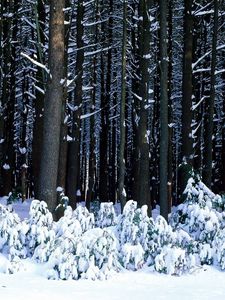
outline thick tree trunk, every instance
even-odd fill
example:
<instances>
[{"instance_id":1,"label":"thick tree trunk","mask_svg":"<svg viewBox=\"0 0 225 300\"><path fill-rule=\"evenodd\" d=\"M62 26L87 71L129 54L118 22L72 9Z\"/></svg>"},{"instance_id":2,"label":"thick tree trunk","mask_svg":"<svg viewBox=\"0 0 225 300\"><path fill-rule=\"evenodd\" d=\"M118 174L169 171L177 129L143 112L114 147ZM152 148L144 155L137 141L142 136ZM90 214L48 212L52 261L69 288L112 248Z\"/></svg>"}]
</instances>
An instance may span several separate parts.
<instances>
[{"instance_id":1,"label":"thick tree trunk","mask_svg":"<svg viewBox=\"0 0 225 300\"><path fill-rule=\"evenodd\" d=\"M61 113L64 94L63 88L64 74L64 17L65 0L52 0L50 1L49 48L49 70L50 72L48 80L44 108L44 115L43 146L41 154L41 159L39 189L40 200L46 201L51 212L55 214L55 210L57 203L57 198L56 193L59 157L60 143Z\"/></svg>"}]
</instances>

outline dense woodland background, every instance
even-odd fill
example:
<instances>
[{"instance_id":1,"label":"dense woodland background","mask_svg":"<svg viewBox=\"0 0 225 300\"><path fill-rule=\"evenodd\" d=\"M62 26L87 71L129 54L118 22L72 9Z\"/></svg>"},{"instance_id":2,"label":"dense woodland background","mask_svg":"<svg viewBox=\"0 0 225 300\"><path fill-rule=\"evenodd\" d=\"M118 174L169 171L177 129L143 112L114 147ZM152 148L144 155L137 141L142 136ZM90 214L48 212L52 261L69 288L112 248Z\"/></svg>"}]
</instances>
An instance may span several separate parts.
<instances>
[{"instance_id":1,"label":"dense woodland background","mask_svg":"<svg viewBox=\"0 0 225 300\"><path fill-rule=\"evenodd\" d=\"M148 204L151 215L151 208L160 203L161 213L166 219L171 205L182 201L182 193L193 169L200 176L205 184L217 193L225 190L225 126L224 122L225 104L225 4L223 0L159 0L86 0L2 0L0 4L0 131L0 196L21 193L23 199L31 197L46 201L53 212L63 193L69 197L70 203L74 209L78 201L85 200L88 208L92 200L121 202L122 208L128 199L134 199L139 205Z\"/></svg>"}]
</instances>

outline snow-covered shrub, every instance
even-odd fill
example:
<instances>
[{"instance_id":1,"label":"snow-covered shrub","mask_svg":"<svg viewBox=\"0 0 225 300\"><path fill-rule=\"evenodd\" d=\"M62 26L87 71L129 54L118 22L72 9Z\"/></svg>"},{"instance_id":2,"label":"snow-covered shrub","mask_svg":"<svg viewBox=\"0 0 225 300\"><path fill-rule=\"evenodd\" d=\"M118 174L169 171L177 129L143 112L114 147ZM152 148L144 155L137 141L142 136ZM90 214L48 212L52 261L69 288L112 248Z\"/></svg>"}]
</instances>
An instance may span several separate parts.
<instances>
[{"instance_id":1,"label":"snow-covered shrub","mask_svg":"<svg viewBox=\"0 0 225 300\"><path fill-rule=\"evenodd\" d=\"M111 270L117 271L121 268L118 262L117 243L116 238L113 233L105 229L100 229L96 228L89 231L84 234L82 238L85 248L89 249L90 257L93 257L89 264L89 269L91 268L94 262L95 267L99 269L101 276L106 277L110 274ZM81 277L87 278L87 275ZM87 270L86 274L89 271Z\"/></svg>"},{"instance_id":2,"label":"snow-covered shrub","mask_svg":"<svg viewBox=\"0 0 225 300\"><path fill-rule=\"evenodd\" d=\"M225 230L223 227L223 229L218 231L214 239L213 244L213 248L215 252L215 257L218 263L222 270L224 270L225 268Z\"/></svg>"},{"instance_id":3,"label":"snow-covered shrub","mask_svg":"<svg viewBox=\"0 0 225 300\"><path fill-rule=\"evenodd\" d=\"M96 223L97 227L98 227L102 228L116 225L116 216L113 204L112 202L108 203L107 202L105 203L101 203L100 205L100 209L98 213Z\"/></svg>"},{"instance_id":4,"label":"snow-covered shrub","mask_svg":"<svg viewBox=\"0 0 225 300\"><path fill-rule=\"evenodd\" d=\"M156 271L172 275L180 275L185 272L188 268L187 260L186 259L185 250L182 249L177 247L174 247L170 245L167 245L163 247L161 252L156 257L154 266Z\"/></svg>"},{"instance_id":5,"label":"snow-covered shrub","mask_svg":"<svg viewBox=\"0 0 225 300\"><path fill-rule=\"evenodd\" d=\"M9 207L6 207L2 205L0 205L0 251L5 254L9 256L10 261L17 260L20 258L25 258L27 254L26 248L25 245L25 237L28 229L25 223L20 220L19 216L12 211L11 211Z\"/></svg>"},{"instance_id":6,"label":"snow-covered shrub","mask_svg":"<svg viewBox=\"0 0 225 300\"><path fill-rule=\"evenodd\" d=\"M143 240L143 244L142 244L145 251L145 259L148 265L153 265L154 263L155 257L159 254L160 254L164 246L169 245L176 245L176 234L177 233L173 232L172 228L166 221L162 216L157 216L155 221L151 218L149 218L148 223L147 231L144 239Z\"/></svg>"},{"instance_id":7,"label":"snow-covered shrub","mask_svg":"<svg viewBox=\"0 0 225 300\"><path fill-rule=\"evenodd\" d=\"M175 208L171 216L170 222L177 232L181 230L190 235L191 239L183 245L189 255L194 255L197 264L213 264L215 260L215 253L217 258L217 259L222 268L225 267L225 247L223 246L225 241L225 233L223 237L223 228L225 227L224 216L224 205L222 197L218 195L216 195L210 190L198 179L190 178L185 191L186 199L184 203Z\"/></svg>"},{"instance_id":8,"label":"snow-covered shrub","mask_svg":"<svg viewBox=\"0 0 225 300\"><path fill-rule=\"evenodd\" d=\"M75 253L77 244L76 241L68 238L62 237L58 237L60 238L55 239L52 247L52 250L49 256L47 264L48 268L48 270L47 275L49 279L78 279L77 262L75 258Z\"/></svg>"},{"instance_id":9,"label":"snow-covered shrub","mask_svg":"<svg viewBox=\"0 0 225 300\"><path fill-rule=\"evenodd\" d=\"M107 278L112 271L117 271L119 267L119 264L117 260L117 254L116 239L113 234L105 230L96 228L87 231L80 237L70 239L63 237L57 238L48 262L49 271L48 272L48 277L54 279L69 279L88 278L93 280Z\"/></svg>"},{"instance_id":10,"label":"snow-covered shrub","mask_svg":"<svg viewBox=\"0 0 225 300\"><path fill-rule=\"evenodd\" d=\"M79 221L82 229L82 232L84 232L88 230L93 228L95 225L95 223L94 214L89 212L86 207L79 206L74 210L73 215L73 217Z\"/></svg>"},{"instance_id":11,"label":"snow-covered shrub","mask_svg":"<svg viewBox=\"0 0 225 300\"><path fill-rule=\"evenodd\" d=\"M194 204L186 203L178 207L177 214L181 215L183 219L179 226L186 231L196 240L203 242L210 243L213 239L219 227L219 221L215 212L211 210L209 210L208 206L204 205L201 206L196 203Z\"/></svg>"},{"instance_id":12,"label":"snow-covered shrub","mask_svg":"<svg viewBox=\"0 0 225 300\"><path fill-rule=\"evenodd\" d=\"M199 243L199 254L200 262L202 265L205 264L211 265L213 262L214 255L213 250L210 244L206 243Z\"/></svg>"},{"instance_id":13,"label":"snow-covered shrub","mask_svg":"<svg viewBox=\"0 0 225 300\"><path fill-rule=\"evenodd\" d=\"M46 253L48 252L47 248L51 248L51 244L55 237L55 232L53 229L53 218L47 207L47 204L43 201L33 200L30 207L29 218L27 221L29 228L27 235L27 243L31 256L36 251L35 257L38 259L37 253L40 253L44 248ZM44 258L42 256L41 262Z\"/></svg>"},{"instance_id":14,"label":"snow-covered shrub","mask_svg":"<svg viewBox=\"0 0 225 300\"><path fill-rule=\"evenodd\" d=\"M144 252L143 248L140 244L134 245L129 244L131 243L127 243L123 245L122 244L122 248L120 256L121 258L121 264L127 269L135 270L139 269L143 266L144 262Z\"/></svg>"},{"instance_id":15,"label":"snow-covered shrub","mask_svg":"<svg viewBox=\"0 0 225 300\"><path fill-rule=\"evenodd\" d=\"M65 210L69 204L69 199L64 193L64 189L61 187L57 187L58 199L59 204L57 205L56 210L57 215L60 217L62 216Z\"/></svg>"},{"instance_id":16,"label":"snow-covered shrub","mask_svg":"<svg viewBox=\"0 0 225 300\"><path fill-rule=\"evenodd\" d=\"M124 207L123 212L123 214L119 216L118 221L117 230L119 237L119 238L121 245L126 244L124 243L137 244L138 242L138 237L140 237L140 230L139 226L140 220L140 209L137 209L137 202L133 201L134 200L129 200Z\"/></svg>"},{"instance_id":17,"label":"snow-covered shrub","mask_svg":"<svg viewBox=\"0 0 225 300\"><path fill-rule=\"evenodd\" d=\"M210 209L214 209L220 212L224 211L225 207L225 198L217 194L215 194L202 182L198 176L194 176L196 177L191 177L188 181L187 185L183 193L184 193L185 199L190 203L197 203L201 206L205 206L205 205Z\"/></svg>"},{"instance_id":18,"label":"snow-covered shrub","mask_svg":"<svg viewBox=\"0 0 225 300\"><path fill-rule=\"evenodd\" d=\"M57 238L63 236L68 238L72 238L76 237L81 236L83 231L80 223L78 219L74 216L72 208L69 206L67 206L64 212L64 216L60 218L58 222L54 224L54 229L56 233L56 236Z\"/></svg>"},{"instance_id":19,"label":"snow-covered shrub","mask_svg":"<svg viewBox=\"0 0 225 300\"><path fill-rule=\"evenodd\" d=\"M124 209L123 214L118 218L117 233L120 245L122 250L120 252L120 260L124 267L132 269L135 269L146 261L148 265L153 265L155 257L161 252L163 247L169 244L176 245L176 233L173 232L172 228L166 221L162 216L158 216L155 221L147 216L147 206L145 205L141 208L137 208L137 203L131 200L126 203ZM134 257L137 255L137 258Z\"/></svg>"},{"instance_id":20,"label":"snow-covered shrub","mask_svg":"<svg viewBox=\"0 0 225 300\"><path fill-rule=\"evenodd\" d=\"M13 258L12 260L7 259L4 255L0 254L0 273L13 274L23 269L23 265L22 261L18 256Z\"/></svg>"},{"instance_id":21,"label":"snow-covered shrub","mask_svg":"<svg viewBox=\"0 0 225 300\"><path fill-rule=\"evenodd\" d=\"M173 228L181 228L185 231L189 233L193 239L206 243L211 243L220 226L220 222L221 216L215 211L212 208L213 199L215 199L214 194L209 191L201 182L196 184L193 178L190 178L185 192L187 196L186 201L175 209L171 215L170 222ZM210 198L212 195L214 198Z\"/></svg>"}]
</instances>

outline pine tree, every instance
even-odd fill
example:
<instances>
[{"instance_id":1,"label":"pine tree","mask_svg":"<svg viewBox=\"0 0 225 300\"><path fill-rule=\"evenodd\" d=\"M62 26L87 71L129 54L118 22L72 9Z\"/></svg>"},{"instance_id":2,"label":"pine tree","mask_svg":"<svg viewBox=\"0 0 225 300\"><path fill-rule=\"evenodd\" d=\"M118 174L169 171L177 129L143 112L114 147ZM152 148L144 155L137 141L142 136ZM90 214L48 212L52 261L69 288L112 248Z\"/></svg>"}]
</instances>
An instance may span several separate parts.
<instances>
[{"instance_id":1,"label":"pine tree","mask_svg":"<svg viewBox=\"0 0 225 300\"><path fill-rule=\"evenodd\" d=\"M167 0L161 0L160 3L160 196L160 213L166 220L168 217L168 190L167 186L168 180L168 82L168 61L167 38L168 40L167 31L167 17L168 5Z\"/></svg>"},{"instance_id":2,"label":"pine tree","mask_svg":"<svg viewBox=\"0 0 225 300\"><path fill-rule=\"evenodd\" d=\"M64 46L65 42L64 33L64 14L65 0L50 0L49 41L49 72L46 95L45 97L43 135L43 146L41 154L41 158L39 190L40 199L46 202L51 212L55 212L57 201L56 193L57 183L58 166L60 145L61 111L64 96L63 85L65 72L64 71Z\"/></svg>"}]
</instances>

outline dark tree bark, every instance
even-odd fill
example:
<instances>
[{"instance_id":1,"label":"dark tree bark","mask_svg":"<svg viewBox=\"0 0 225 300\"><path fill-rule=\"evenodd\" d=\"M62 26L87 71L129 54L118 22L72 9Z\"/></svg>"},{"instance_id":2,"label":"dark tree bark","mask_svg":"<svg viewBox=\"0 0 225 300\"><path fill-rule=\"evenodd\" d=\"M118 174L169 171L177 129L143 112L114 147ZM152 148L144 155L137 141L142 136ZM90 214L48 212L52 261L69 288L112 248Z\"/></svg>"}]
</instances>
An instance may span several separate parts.
<instances>
[{"instance_id":1,"label":"dark tree bark","mask_svg":"<svg viewBox=\"0 0 225 300\"><path fill-rule=\"evenodd\" d=\"M64 90L62 82L64 78L64 46L65 42L64 33L64 16L65 0L50 0L49 47L49 70L50 72L48 80L44 107L43 144L41 155L41 159L39 189L40 200L46 201L51 212L55 214L55 210L57 203L57 198L56 193L59 157L60 143L61 113L64 94Z\"/></svg>"},{"instance_id":2,"label":"dark tree bark","mask_svg":"<svg viewBox=\"0 0 225 300\"><path fill-rule=\"evenodd\" d=\"M71 133L72 140L68 144L68 150L67 173L67 196L69 197L70 205L74 208L76 207L77 197L78 183L78 179L80 168L80 138L81 122L80 120L82 104L82 97L83 75L84 49L83 48L83 12L84 14L83 0L79 0L77 10L77 46L76 71L76 85L75 89L74 102L74 109L72 112L72 135Z\"/></svg>"},{"instance_id":3,"label":"dark tree bark","mask_svg":"<svg viewBox=\"0 0 225 300\"><path fill-rule=\"evenodd\" d=\"M181 155L183 163L179 170L180 176L179 174L180 183L179 181L180 196L181 196L185 187L186 186L192 164L193 156L193 149L192 130L191 126L192 122L192 113L191 109L192 103L192 73L193 51L193 21L192 8L193 0L188 0L184 2L184 26L183 24L184 32L184 41L183 64L183 70L182 93L182 144Z\"/></svg>"},{"instance_id":4,"label":"dark tree bark","mask_svg":"<svg viewBox=\"0 0 225 300\"><path fill-rule=\"evenodd\" d=\"M140 80L138 88L138 99L136 99L136 108L137 114L139 119L135 138L137 143L136 146L137 171L135 173L136 177L134 180L134 188L138 191L136 195L138 202L140 206L147 204L149 209L149 214L151 214L150 189L150 176L149 169L150 165L149 156L148 117L148 110L147 112L149 93L149 72L150 50L150 20L149 16L152 3L149 1L140 0L139 5L139 16L140 20L139 29L139 68Z\"/></svg>"},{"instance_id":5,"label":"dark tree bark","mask_svg":"<svg viewBox=\"0 0 225 300\"><path fill-rule=\"evenodd\" d=\"M111 50L112 42L112 32L113 28L112 17L112 2L111 0L110 10L110 14L108 23L108 27L102 24L102 33L106 33L108 49L107 56L102 52L101 55L101 116L101 121L100 144L100 162L99 185L99 198L101 202L109 202L109 183L111 179L110 177L111 175L109 171L109 111L111 95L110 96L111 88L111 81L112 59L112 48Z\"/></svg>"},{"instance_id":6,"label":"dark tree bark","mask_svg":"<svg viewBox=\"0 0 225 300\"><path fill-rule=\"evenodd\" d=\"M70 99L71 95L70 93L68 96L67 89L67 82L68 60L68 48L70 31L70 27L69 25L65 25L65 66L64 70L65 74L64 75L65 80L64 89L64 94L62 106L61 128L60 133L60 144L59 161L58 174L57 183L57 187L60 187L60 191L57 194L57 203L60 204L61 200L61 195L66 193L66 186L67 166L67 162L68 156L67 158L68 146L67 138L68 130L67 118L66 116L67 112L66 107L68 99ZM63 213L63 209L57 211L57 218L61 217ZM70 0L65 0L65 2L66 8L70 7ZM65 14L65 18L66 24L69 24L69 20L68 15Z\"/></svg>"},{"instance_id":7,"label":"dark tree bark","mask_svg":"<svg viewBox=\"0 0 225 300\"><path fill-rule=\"evenodd\" d=\"M34 187L34 196L38 199L40 195L38 195L38 189L39 183L38 183L40 176L40 155L42 147L43 137L43 119L44 99L45 95L41 91L45 92L46 88L46 75L44 71L40 68L38 68L36 77L38 81L37 85L41 90L36 89L35 109L35 113L33 133L32 158L32 167ZM43 48L45 44L46 39L44 33L46 17L44 4L42 0L38 0L37 4L36 13L37 13L36 17L37 39L37 59L40 63L44 64L44 57Z\"/></svg>"},{"instance_id":8,"label":"dark tree bark","mask_svg":"<svg viewBox=\"0 0 225 300\"><path fill-rule=\"evenodd\" d=\"M101 54L101 110L101 121L100 144L100 149L99 147L100 155L100 159L99 182L99 198L101 202L107 202L109 199L108 191L109 183L109 179L108 156L108 140L109 118L109 110L108 108L109 104L108 97L105 85L105 75L104 58L104 54ZM111 60L108 57L108 60L107 73L110 69ZM109 77L108 80L110 80ZM108 56L110 55L109 53ZM109 74L108 77L110 76Z\"/></svg>"},{"instance_id":9,"label":"dark tree bark","mask_svg":"<svg viewBox=\"0 0 225 300\"><path fill-rule=\"evenodd\" d=\"M174 156L173 149L173 123L172 125L173 119L173 102L172 98L173 82L173 65L172 56L173 58L172 48L173 36L172 38L173 30L173 0L168 0L168 124L169 122L168 131L168 184L167 182L168 190L168 209L169 213L171 212L173 193L173 161L175 154Z\"/></svg>"},{"instance_id":10,"label":"dark tree bark","mask_svg":"<svg viewBox=\"0 0 225 300\"><path fill-rule=\"evenodd\" d=\"M123 2L123 36L122 57L122 73L121 75L122 79L121 90L120 111L120 134L119 155L119 165L118 194L118 198L121 204L122 211L126 203L126 193L124 185L125 173L125 140L126 136L125 131L125 115L126 93L126 54L127 32L127 1L125 0Z\"/></svg>"},{"instance_id":11,"label":"dark tree bark","mask_svg":"<svg viewBox=\"0 0 225 300\"><path fill-rule=\"evenodd\" d=\"M20 1L14 2L3 1L3 4L5 16L3 16L2 38L3 38L5 44L2 50L3 60L3 68L2 91L1 97L2 99L2 115L3 143L1 144L2 150L1 173L2 188L0 194L7 195L11 192L15 185L15 159L14 136L14 111L15 107L16 87L15 88L16 69L17 65L16 60L16 44L12 44L12 40L15 41L17 40L18 24L18 13L21 3ZM14 17L12 18L11 13Z\"/></svg>"},{"instance_id":12,"label":"dark tree bark","mask_svg":"<svg viewBox=\"0 0 225 300\"><path fill-rule=\"evenodd\" d=\"M96 157L95 150L96 146L95 137L95 118L93 115L90 120L90 153L89 157L88 186L86 202L86 206L89 210L91 202L94 198L95 189L96 181ZM94 112L96 108L95 105L96 96L97 74L97 60L96 53L93 58L93 71L92 69L93 75L91 85L92 85L91 102L92 112ZM98 27L99 13L98 0L96 0L95 3L95 9L94 7L95 15L95 23L96 21L95 30L95 44L97 44L98 38Z\"/></svg>"},{"instance_id":13,"label":"dark tree bark","mask_svg":"<svg viewBox=\"0 0 225 300\"><path fill-rule=\"evenodd\" d=\"M167 221L168 217L168 191L167 187L168 179L168 82L168 61L167 38L168 40L167 31L167 17L168 5L167 0L160 0L160 186L159 190L160 196L160 213Z\"/></svg>"},{"instance_id":14,"label":"dark tree bark","mask_svg":"<svg viewBox=\"0 0 225 300\"><path fill-rule=\"evenodd\" d=\"M213 31L212 46L211 67L210 90L209 100L206 107L205 120L206 120L205 127L205 142L204 154L203 177L203 181L210 189L212 182L212 159L213 137L213 131L214 127L213 123L214 111L215 93L216 73L215 75L216 67L217 42L218 30L218 0L214 0L214 22Z\"/></svg>"}]
</instances>

